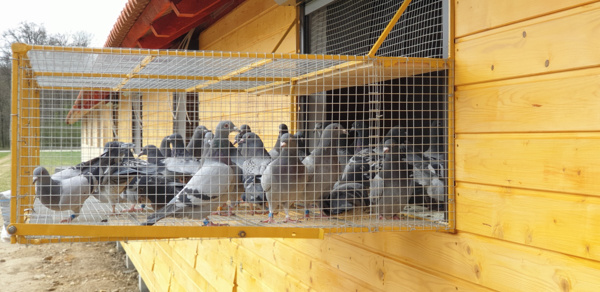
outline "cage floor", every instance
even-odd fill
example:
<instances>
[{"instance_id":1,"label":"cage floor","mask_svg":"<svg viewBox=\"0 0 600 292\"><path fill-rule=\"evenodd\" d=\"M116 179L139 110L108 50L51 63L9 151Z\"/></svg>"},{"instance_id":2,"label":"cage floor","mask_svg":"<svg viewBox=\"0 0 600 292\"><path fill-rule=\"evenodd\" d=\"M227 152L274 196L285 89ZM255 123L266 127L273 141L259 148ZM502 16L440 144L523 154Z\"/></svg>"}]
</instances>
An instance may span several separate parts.
<instances>
[{"instance_id":1,"label":"cage floor","mask_svg":"<svg viewBox=\"0 0 600 292\"><path fill-rule=\"evenodd\" d=\"M285 223L285 214L281 211L274 215L275 223L262 223L267 217L268 211L255 208L248 204L240 204L234 210L232 216L211 215L208 219L214 223L236 226L290 227L338 229L343 228L366 228L373 231L388 228L394 229L398 228L412 230L444 230L449 229L445 211L430 211L424 207L416 205L408 205L401 214L400 219L381 219L375 215L369 214L369 207L360 208L341 214L328 217L320 217L319 211L313 208L309 209L310 218L305 217L305 208L299 206L290 208L290 218L298 221ZM102 202L91 196L85 203L79 216L68 224L92 225L135 226L140 225L146 221L147 216L153 213L152 209L135 212L121 212L130 208L132 204L117 204L116 208L117 212L113 215L111 205ZM70 211L59 212L53 211L43 206L37 199L34 204L34 212L29 213L27 222L35 224L61 224L60 221L70 215ZM158 226L202 226L206 224L204 220L165 218L157 223Z\"/></svg>"}]
</instances>

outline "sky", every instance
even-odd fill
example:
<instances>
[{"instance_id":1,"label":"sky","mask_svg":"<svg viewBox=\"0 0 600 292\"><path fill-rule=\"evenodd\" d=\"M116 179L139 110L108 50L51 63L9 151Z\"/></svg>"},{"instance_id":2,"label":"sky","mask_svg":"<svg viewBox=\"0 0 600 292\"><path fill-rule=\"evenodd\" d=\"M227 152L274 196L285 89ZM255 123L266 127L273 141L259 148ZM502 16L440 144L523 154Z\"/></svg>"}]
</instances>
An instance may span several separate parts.
<instances>
[{"instance_id":1,"label":"sky","mask_svg":"<svg viewBox=\"0 0 600 292\"><path fill-rule=\"evenodd\" d=\"M92 40L91 47L103 47L112 28L128 0L29 0L25 1L9 0L2 0L2 15L0 18L0 34L9 29L18 27L20 22L26 21L39 24L43 24L49 34L55 34L59 33L64 34L82 31L92 34Z\"/></svg>"}]
</instances>

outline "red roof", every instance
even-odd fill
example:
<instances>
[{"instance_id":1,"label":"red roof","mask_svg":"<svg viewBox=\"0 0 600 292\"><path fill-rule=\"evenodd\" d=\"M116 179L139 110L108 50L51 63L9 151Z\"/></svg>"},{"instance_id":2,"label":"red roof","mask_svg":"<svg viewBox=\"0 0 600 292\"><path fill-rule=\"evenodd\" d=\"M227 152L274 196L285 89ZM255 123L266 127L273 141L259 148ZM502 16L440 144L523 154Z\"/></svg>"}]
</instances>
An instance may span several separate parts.
<instances>
[{"instance_id":1,"label":"red roof","mask_svg":"<svg viewBox=\"0 0 600 292\"><path fill-rule=\"evenodd\" d=\"M204 29L231 11L246 0L129 0L110 33L104 47L115 47L161 49L171 48L174 40L187 33L194 28Z\"/></svg>"},{"instance_id":2,"label":"red roof","mask_svg":"<svg viewBox=\"0 0 600 292\"><path fill-rule=\"evenodd\" d=\"M178 44L173 44L174 41L196 27L198 32L206 28L246 0L129 0L113 27L104 46L111 47L157 49L175 48ZM97 105L108 101L110 92L90 91L81 91L66 119L66 124L71 124L79 120L91 109Z\"/></svg>"}]
</instances>

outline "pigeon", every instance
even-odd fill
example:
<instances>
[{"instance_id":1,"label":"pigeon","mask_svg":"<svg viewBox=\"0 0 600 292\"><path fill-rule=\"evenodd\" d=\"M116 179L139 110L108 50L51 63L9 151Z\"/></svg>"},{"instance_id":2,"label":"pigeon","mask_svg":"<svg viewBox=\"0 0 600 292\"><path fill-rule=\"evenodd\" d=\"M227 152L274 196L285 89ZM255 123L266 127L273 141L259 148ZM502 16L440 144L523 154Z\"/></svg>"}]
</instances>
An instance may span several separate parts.
<instances>
[{"instance_id":1,"label":"pigeon","mask_svg":"<svg viewBox=\"0 0 600 292\"><path fill-rule=\"evenodd\" d=\"M173 147L172 152L172 157L166 157L163 161L167 172L167 176L171 177L175 177L183 181L184 181L195 174L201 166L201 161L185 149L183 137L179 134L175 133L166 137Z\"/></svg>"},{"instance_id":2,"label":"pigeon","mask_svg":"<svg viewBox=\"0 0 600 292\"><path fill-rule=\"evenodd\" d=\"M445 184L446 172L445 161L440 161L426 158L414 152L412 147L408 146L407 154L405 160L408 164L412 166L412 176L416 186L424 187L425 193L430 199L432 203L441 203L446 201L446 188ZM439 208L441 206L432 206L435 208Z\"/></svg>"},{"instance_id":3,"label":"pigeon","mask_svg":"<svg viewBox=\"0 0 600 292\"><path fill-rule=\"evenodd\" d=\"M206 133L211 132L205 126L201 125L200 125L195 128L195 129L193 134L190 140L185 149L192 156L197 159L201 159L202 155L203 147L203 140Z\"/></svg>"},{"instance_id":4,"label":"pigeon","mask_svg":"<svg viewBox=\"0 0 600 292\"><path fill-rule=\"evenodd\" d=\"M83 173L79 175L64 179L53 179L45 167L39 165L33 172L33 184L35 184L35 194L42 204L48 208L55 211L63 211L70 210L74 213L59 222L64 223L69 222L78 217L81 209L85 201L94 191L98 183L100 168L96 168L91 172Z\"/></svg>"},{"instance_id":5,"label":"pigeon","mask_svg":"<svg viewBox=\"0 0 600 292\"><path fill-rule=\"evenodd\" d=\"M143 210L146 206L145 203L149 203L154 210L161 208L167 203L182 189L185 184L177 182L175 176L170 176L165 167L164 162L164 158L160 150L155 145L145 145L138 155L140 157L146 155L148 164L157 165L157 172L143 172L139 173L130 181L122 195L122 199L133 204L130 208L121 212L134 212ZM143 205L141 209L134 208L139 203Z\"/></svg>"},{"instance_id":6,"label":"pigeon","mask_svg":"<svg viewBox=\"0 0 600 292\"><path fill-rule=\"evenodd\" d=\"M149 204L152 209L156 211L162 208L170 201L184 188L185 184L178 182L173 178L171 178L160 175L143 174L135 177L128 185L124 193L127 200L134 205L129 209L123 211L125 212L132 212L144 210L146 205ZM135 209L135 204L140 203L142 207L141 209Z\"/></svg>"},{"instance_id":7,"label":"pigeon","mask_svg":"<svg viewBox=\"0 0 600 292\"><path fill-rule=\"evenodd\" d=\"M246 202L262 205L267 201L261 183L262 176L268 164L272 161L271 157L264 147L264 143L256 133L248 132L243 135L239 142L239 148L241 153L245 158L242 168L243 174L244 194L242 194L242 200Z\"/></svg>"},{"instance_id":8,"label":"pigeon","mask_svg":"<svg viewBox=\"0 0 600 292\"><path fill-rule=\"evenodd\" d=\"M171 157L173 156L171 147L171 143L169 140L170 134L169 136L165 136L161 141L160 148L160 150L162 154L165 158L167 157Z\"/></svg>"},{"instance_id":9,"label":"pigeon","mask_svg":"<svg viewBox=\"0 0 600 292\"><path fill-rule=\"evenodd\" d=\"M251 132L251 127L246 124L244 124L240 126L240 131L234 138L234 142L233 144L234 146L239 143L239 142L246 133Z\"/></svg>"},{"instance_id":10,"label":"pigeon","mask_svg":"<svg viewBox=\"0 0 600 292\"><path fill-rule=\"evenodd\" d=\"M56 180L61 180L73 177L78 176L86 172L93 172L95 168L101 167L102 168L109 167L107 166L114 162L114 158L117 157L119 152L122 151L122 142L112 141L106 143L103 150L103 153L99 156L87 161L83 162L60 171L53 174L52 178Z\"/></svg>"},{"instance_id":11,"label":"pigeon","mask_svg":"<svg viewBox=\"0 0 600 292\"><path fill-rule=\"evenodd\" d=\"M368 193L368 187L366 187L360 183L348 182L350 183L343 183L337 184L331 192L324 196L322 210L326 216L338 215L362 206L369 206Z\"/></svg>"},{"instance_id":12,"label":"pigeon","mask_svg":"<svg viewBox=\"0 0 600 292\"><path fill-rule=\"evenodd\" d=\"M165 158L160 150L160 149L153 145L145 145L141 150L139 154L138 152L138 157L145 156L143 155L147 156L147 161L152 164L157 165L160 169L160 167L164 167L164 160Z\"/></svg>"},{"instance_id":13,"label":"pigeon","mask_svg":"<svg viewBox=\"0 0 600 292\"><path fill-rule=\"evenodd\" d=\"M353 140L353 137L354 131L347 131L347 133L345 134L341 134L339 140L339 144L337 149L338 159L340 164L345 165L352 156L354 154L354 150L351 146L349 142L349 141Z\"/></svg>"},{"instance_id":14,"label":"pigeon","mask_svg":"<svg viewBox=\"0 0 600 292\"><path fill-rule=\"evenodd\" d=\"M369 142L369 130L362 121L355 121L352 125L350 131L354 133L354 142L350 145L354 148L352 153L358 153L369 147L370 143Z\"/></svg>"},{"instance_id":15,"label":"pigeon","mask_svg":"<svg viewBox=\"0 0 600 292\"><path fill-rule=\"evenodd\" d=\"M131 181L135 179L137 175L144 174L158 174L160 167L142 159L135 158L131 149L136 145L129 143L121 143L117 157L111 157L114 161L105 169L99 181L98 189L98 193L93 195L101 202L111 204L113 214L116 214L116 204L122 201L121 193L127 188Z\"/></svg>"},{"instance_id":16,"label":"pigeon","mask_svg":"<svg viewBox=\"0 0 600 292\"><path fill-rule=\"evenodd\" d=\"M430 125L430 146L423 154L423 156L429 159L442 161L446 161L444 147L442 143L443 141L444 131L443 122L440 120L433 120Z\"/></svg>"},{"instance_id":17,"label":"pigeon","mask_svg":"<svg viewBox=\"0 0 600 292\"><path fill-rule=\"evenodd\" d=\"M327 126L323 132L317 148L313 150L309 156L305 158L302 162L306 167L307 179L306 194L305 199L307 204L314 203L317 208L321 207L321 200L324 195L328 194L332 190L334 185L339 179L342 173L344 166L339 163L337 151L340 135L344 134L347 132L338 122ZM310 214L306 211L306 217Z\"/></svg>"},{"instance_id":18,"label":"pigeon","mask_svg":"<svg viewBox=\"0 0 600 292\"><path fill-rule=\"evenodd\" d=\"M228 134L237 129L231 121L221 121L217 126L214 139L212 141L210 152L205 158L203 165L194 175L185 186L167 205L148 217L146 222L141 225L153 225L160 220L167 217L188 217L194 219L204 219L221 206L224 202L236 200L238 195L244 187L240 185L238 174L234 168L235 166L230 157Z\"/></svg>"},{"instance_id":19,"label":"pigeon","mask_svg":"<svg viewBox=\"0 0 600 292\"><path fill-rule=\"evenodd\" d=\"M281 144L280 140L282 135L288 133L289 133L287 125L282 123L278 127L278 137L273 148L269 152L270 155L273 159L278 157L280 150L281 146L279 145Z\"/></svg>"},{"instance_id":20,"label":"pigeon","mask_svg":"<svg viewBox=\"0 0 600 292\"><path fill-rule=\"evenodd\" d=\"M296 139L298 147L298 156L302 159L303 159L310 154L309 153L306 143L304 133L303 131L298 131L293 135Z\"/></svg>"},{"instance_id":21,"label":"pigeon","mask_svg":"<svg viewBox=\"0 0 600 292\"><path fill-rule=\"evenodd\" d=\"M266 197L269 204L269 212L268 219L263 223L275 223L273 216L275 211L279 206L283 206L286 216L284 222L293 222L298 221L290 219L288 203L303 199L306 186L307 173L306 172L306 167L302 162L297 155L297 140L291 135L288 133L282 135L280 140L281 151L280 155L267 166L262 176L261 186L266 193Z\"/></svg>"},{"instance_id":22,"label":"pigeon","mask_svg":"<svg viewBox=\"0 0 600 292\"><path fill-rule=\"evenodd\" d=\"M384 155L383 168L371 182L369 197L370 201L371 213L379 215L380 220L384 218L397 220L400 219L399 214L408 203L410 198L414 192L414 182L409 177L408 173L409 166L401 159L401 149L398 143L395 139L387 139L384 143L383 151ZM404 147L403 151L407 151Z\"/></svg>"},{"instance_id":23,"label":"pigeon","mask_svg":"<svg viewBox=\"0 0 600 292\"><path fill-rule=\"evenodd\" d=\"M192 154L188 151L186 150L184 138L180 134L176 133L173 134L167 137L167 139L170 143L172 147L172 156L175 157L192 157Z\"/></svg>"}]
</instances>

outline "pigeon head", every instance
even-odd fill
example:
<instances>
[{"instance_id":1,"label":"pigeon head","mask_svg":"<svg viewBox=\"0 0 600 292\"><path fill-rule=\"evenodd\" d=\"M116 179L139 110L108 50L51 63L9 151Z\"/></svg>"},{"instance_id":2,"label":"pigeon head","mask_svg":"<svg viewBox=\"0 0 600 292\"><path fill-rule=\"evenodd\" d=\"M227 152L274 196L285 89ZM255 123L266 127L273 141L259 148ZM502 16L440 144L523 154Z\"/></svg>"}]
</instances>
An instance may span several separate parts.
<instances>
[{"instance_id":1,"label":"pigeon head","mask_svg":"<svg viewBox=\"0 0 600 292\"><path fill-rule=\"evenodd\" d=\"M138 156L142 156L145 155L149 157L150 158L164 158L164 157L162 153L159 148L158 148L154 145L145 145L138 154Z\"/></svg>"},{"instance_id":2,"label":"pigeon head","mask_svg":"<svg viewBox=\"0 0 600 292\"><path fill-rule=\"evenodd\" d=\"M215 138L227 138L230 133L238 130L233 123L234 122L228 121L220 121L216 127L215 136Z\"/></svg>"},{"instance_id":3,"label":"pigeon head","mask_svg":"<svg viewBox=\"0 0 600 292\"><path fill-rule=\"evenodd\" d=\"M194 129L193 138L200 138L204 137L204 135L208 132L210 132L210 130L203 125L199 125Z\"/></svg>"},{"instance_id":4,"label":"pigeon head","mask_svg":"<svg viewBox=\"0 0 600 292\"><path fill-rule=\"evenodd\" d=\"M175 133L173 134L168 136L167 140L170 141L171 145L176 146L174 147L179 147L183 148L184 146L184 141L183 136L177 133Z\"/></svg>"},{"instance_id":5,"label":"pigeon head","mask_svg":"<svg viewBox=\"0 0 600 292\"><path fill-rule=\"evenodd\" d=\"M391 138L387 138L384 142L383 151L384 154L395 154L399 153L399 147L397 142L396 139Z\"/></svg>"},{"instance_id":6,"label":"pigeon head","mask_svg":"<svg viewBox=\"0 0 600 292\"><path fill-rule=\"evenodd\" d=\"M385 136L385 139L389 138L393 138L397 141L401 143L406 143L408 138L408 134L405 129L400 128L402 127L397 126L390 129Z\"/></svg>"},{"instance_id":7,"label":"pigeon head","mask_svg":"<svg viewBox=\"0 0 600 292\"><path fill-rule=\"evenodd\" d=\"M288 130L288 126L285 124L283 123L278 126L279 135L282 135L289 132Z\"/></svg>"},{"instance_id":8,"label":"pigeon head","mask_svg":"<svg viewBox=\"0 0 600 292\"><path fill-rule=\"evenodd\" d=\"M134 158L133 148L136 146L132 143L127 143L116 141L111 142L107 142L105 145L104 151L101 155L101 157L106 157L110 160L109 164L114 163L118 160L125 158Z\"/></svg>"},{"instance_id":9,"label":"pigeon head","mask_svg":"<svg viewBox=\"0 0 600 292\"><path fill-rule=\"evenodd\" d=\"M244 134L248 132L251 132L251 129L249 125L245 124L244 124L242 125L241 125L240 129L240 133L243 133Z\"/></svg>"},{"instance_id":10,"label":"pigeon head","mask_svg":"<svg viewBox=\"0 0 600 292\"><path fill-rule=\"evenodd\" d=\"M243 136L240 143L241 150L241 154L245 157L251 157L257 155L259 152L264 150L264 144L260 137L256 133L250 132L246 132Z\"/></svg>"},{"instance_id":11,"label":"pigeon head","mask_svg":"<svg viewBox=\"0 0 600 292\"><path fill-rule=\"evenodd\" d=\"M33 172L33 184L34 184L39 181L44 179L45 177L49 177L49 173L46 168L42 167L43 166L39 166L35 168Z\"/></svg>"},{"instance_id":12,"label":"pigeon head","mask_svg":"<svg viewBox=\"0 0 600 292\"><path fill-rule=\"evenodd\" d=\"M321 147L337 147L339 144L339 139L343 134L347 134L347 130L340 124L338 123L334 123L329 125L324 129L321 139Z\"/></svg>"},{"instance_id":13,"label":"pigeon head","mask_svg":"<svg viewBox=\"0 0 600 292\"><path fill-rule=\"evenodd\" d=\"M282 156L286 156L286 154L289 156L296 156L297 154L298 147L296 138L292 135L288 133L283 135L282 134L280 141L280 146L282 150Z\"/></svg>"},{"instance_id":14,"label":"pigeon head","mask_svg":"<svg viewBox=\"0 0 600 292\"><path fill-rule=\"evenodd\" d=\"M250 127L246 124L243 124L240 128L239 133L235 136L233 145L239 144L240 142L240 141L245 133L251 132L251 131Z\"/></svg>"},{"instance_id":15,"label":"pigeon head","mask_svg":"<svg viewBox=\"0 0 600 292\"><path fill-rule=\"evenodd\" d=\"M213 138L214 140L214 133L210 132L206 132L208 133L205 133L204 138L204 140L210 143L210 140L211 142Z\"/></svg>"}]
</instances>

